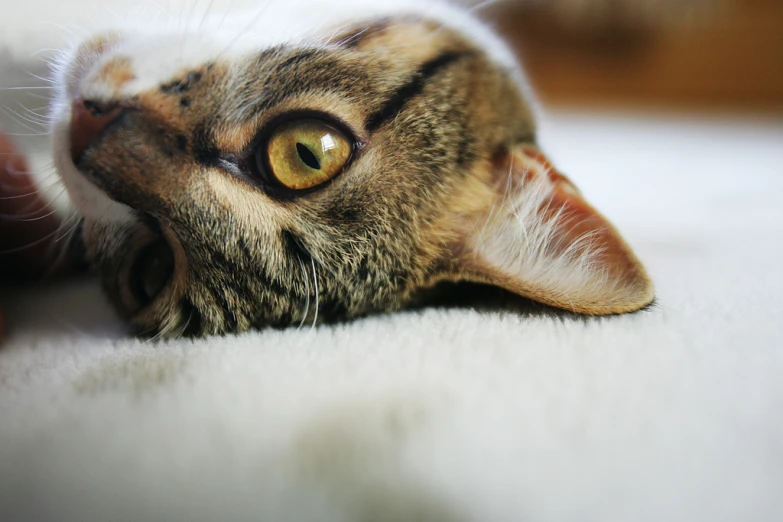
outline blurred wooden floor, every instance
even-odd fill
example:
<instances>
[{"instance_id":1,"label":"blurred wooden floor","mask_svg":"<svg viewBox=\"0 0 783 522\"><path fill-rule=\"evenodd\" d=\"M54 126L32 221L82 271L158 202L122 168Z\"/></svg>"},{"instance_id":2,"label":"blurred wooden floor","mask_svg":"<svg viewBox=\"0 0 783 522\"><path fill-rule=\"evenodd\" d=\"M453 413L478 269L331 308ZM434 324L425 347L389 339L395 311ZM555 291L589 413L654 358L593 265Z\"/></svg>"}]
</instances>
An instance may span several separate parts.
<instances>
[{"instance_id":1,"label":"blurred wooden floor","mask_svg":"<svg viewBox=\"0 0 783 522\"><path fill-rule=\"evenodd\" d=\"M636 106L702 110L743 111L783 114L783 0L738 0L711 15L652 26L624 25L622 20L610 21L599 26L581 27L565 23L543 4L509 2L501 6L492 16L503 33L515 43L541 99L548 104L563 105Z\"/></svg>"}]
</instances>

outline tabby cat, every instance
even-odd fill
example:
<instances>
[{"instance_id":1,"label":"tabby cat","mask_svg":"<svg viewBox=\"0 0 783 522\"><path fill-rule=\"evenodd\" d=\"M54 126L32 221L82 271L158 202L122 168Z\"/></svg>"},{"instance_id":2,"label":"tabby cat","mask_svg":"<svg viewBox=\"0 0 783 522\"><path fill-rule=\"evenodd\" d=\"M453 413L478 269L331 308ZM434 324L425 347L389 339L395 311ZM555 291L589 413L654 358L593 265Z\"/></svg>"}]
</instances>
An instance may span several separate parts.
<instances>
[{"instance_id":1,"label":"tabby cat","mask_svg":"<svg viewBox=\"0 0 783 522\"><path fill-rule=\"evenodd\" d=\"M247 16L209 14L188 24L143 22L100 32L63 53L57 67L52 129L56 167L83 220L79 234L110 298L142 335L203 336L260 327L298 325L399 309L439 282L469 281L494 285L545 304L584 314L613 314L638 310L653 301L653 288L645 270L612 225L594 210L536 146L536 128L526 83L512 56L500 40L464 10L438 2L413 0L263 1Z\"/></svg>"}]
</instances>

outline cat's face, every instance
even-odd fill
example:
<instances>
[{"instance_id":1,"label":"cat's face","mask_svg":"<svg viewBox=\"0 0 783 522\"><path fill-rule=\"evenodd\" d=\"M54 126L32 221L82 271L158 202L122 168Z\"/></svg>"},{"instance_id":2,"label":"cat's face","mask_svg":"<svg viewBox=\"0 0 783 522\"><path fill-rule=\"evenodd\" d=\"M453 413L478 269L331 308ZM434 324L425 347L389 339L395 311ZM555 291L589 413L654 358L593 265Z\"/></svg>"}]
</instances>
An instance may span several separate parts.
<instances>
[{"instance_id":1,"label":"cat's face","mask_svg":"<svg viewBox=\"0 0 783 522\"><path fill-rule=\"evenodd\" d=\"M594 213L532 148L519 149L534 142L534 121L513 72L468 34L431 18L400 13L317 25L297 38L265 45L240 33L233 40L201 33L105 32L81 44L64 63L53 131L57 167L84 221L82 236L89 256L113 301L141 333L170 335L222 333L269 325L285 326L396 309L439 281L463 279L493 283L549 303L591 313L624 311L646 305L652 297L648 279L622 240L599 236L603 221L575 234ZM510 237L524 205L531 206L534 220L548 226L537 260L524 262L552 265L551 256L608 284L619 296L625 287L635 298L579 299L596 280L573 292L578 282L551 282L551 267L531 266L528 281L514 275L525 267L509 269L502 242L519 243Z\"/></svg>"}]
</instances>

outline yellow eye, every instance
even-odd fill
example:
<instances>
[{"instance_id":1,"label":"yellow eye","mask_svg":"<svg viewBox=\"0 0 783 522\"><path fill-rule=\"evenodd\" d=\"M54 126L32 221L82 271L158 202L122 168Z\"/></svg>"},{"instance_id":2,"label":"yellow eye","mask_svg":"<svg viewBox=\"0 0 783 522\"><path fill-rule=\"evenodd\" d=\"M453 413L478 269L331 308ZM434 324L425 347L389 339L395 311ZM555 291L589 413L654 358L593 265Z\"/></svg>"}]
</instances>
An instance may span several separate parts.
<instances>
[{"instance_id":1,"label":"yellow eye","mask_svg":"<svg viewBox=\"0 0 783 522\"><path fill-rule=\"evenodd\" d=\"M324 122L313 119L301 119L284 124L277 128L267 142L266 151L266 162L271 175L280 183L289 189L300 190L316 187L328 181L341 172L352 154L352 141L340 131Z\"/></svg>"}]
</instances>

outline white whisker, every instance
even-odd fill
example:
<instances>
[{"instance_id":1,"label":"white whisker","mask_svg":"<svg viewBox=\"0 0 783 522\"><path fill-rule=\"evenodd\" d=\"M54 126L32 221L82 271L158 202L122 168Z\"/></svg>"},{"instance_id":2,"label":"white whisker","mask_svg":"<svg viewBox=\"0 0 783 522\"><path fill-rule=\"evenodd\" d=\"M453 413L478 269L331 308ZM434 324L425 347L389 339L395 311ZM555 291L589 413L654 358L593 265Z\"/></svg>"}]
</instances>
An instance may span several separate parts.
<instances>
[{"instance_id":1,"label":"white whisker","mask_svg":"<svg viewBox=\"0 0 783 522\"><path fill-rule=\"evenodd\" d=\"M310 290L309 277L306 269L303 262L299 259L300 266L303 273L303 277L305 284L305 291L306 295L305 310L302 316L298 329L302 328L309 312L310 302Z\"/></svg>"},{"instance_id":2,"label":"white whisker","mask_svg":"<svg viewBox=\"0 0 783 522\"><path fill-rule=\"evenodd\" d=\"M315 311L313 320L311 328L311 332L314 329L317 323L319 308L319 290L318 279L315 264L311 257L311 263L313 278L315 289Z\"/></svg>"},{"instance_id":3,"label":"white whisker","mask_svg":"<svg viewBox=\"0 0 783 522\"><path fill-rule=\"evenodd\" d=\"M237 41L251 31L253 27L263 15L272 4L273 0L267 0L266 4L254 15L244 29L240 31L218 55L219 58L225 53L229 51Z\"/></svg>"},{"instance_id":4,"label":"white whisker","mask_svg":"<svg viewBox=\"0 0 783 522\"><path fill-rule=\"evenodd\" d=\"M82 217L77 220L76 226L71 228L66 234L68 236L65 242L61 243L53 243L51 248L59 248L50 267L41 279L46 279L50 277L54 274L61 264L65 262L71 243L74 239L78 231L79 226L83 221ZM70 219L75 215L77 215L76 211L72 211Z\"/></svg>"}]
</instances>

